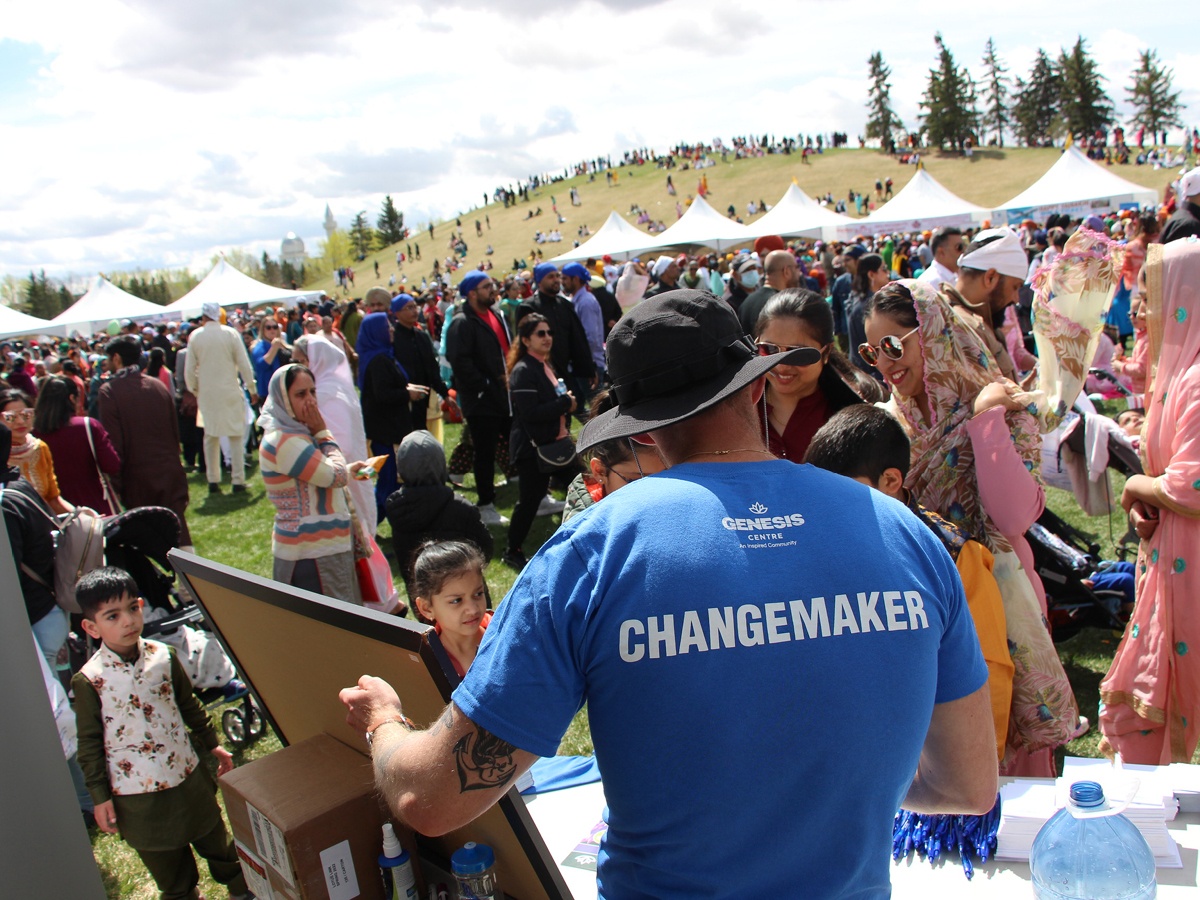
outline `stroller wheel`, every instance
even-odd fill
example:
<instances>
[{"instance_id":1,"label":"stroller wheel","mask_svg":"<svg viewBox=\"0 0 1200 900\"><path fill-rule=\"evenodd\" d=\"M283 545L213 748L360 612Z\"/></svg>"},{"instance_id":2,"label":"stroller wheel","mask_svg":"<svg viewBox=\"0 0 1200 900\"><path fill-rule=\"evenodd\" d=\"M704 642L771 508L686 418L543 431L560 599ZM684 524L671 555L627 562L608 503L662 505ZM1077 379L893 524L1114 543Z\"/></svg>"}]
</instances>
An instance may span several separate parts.
<instances>
[{"instance_id":1,"label":"stroller wheel","mask_svg":"<svg viewBox=\"0 0 1200 900\"><path fill-rule=\"evenodd\" d=\"M246 715L248 742L253 742L260 738L264 732L265 728L265 722L257 707L252 701L248 701L246 705Z\"/></svg>"},{"instance_id":2,"label":"stroller wheel","mask_svg":"<svg viewBox=\"0 0 1200 900\"><path fill-rule=\"evenodd\" d=\"M225 711L222 715L222 729L230 744L239 749L246 747L251 742L246 714L239 708L232 708Z\"/></svg>"}]
</instances>

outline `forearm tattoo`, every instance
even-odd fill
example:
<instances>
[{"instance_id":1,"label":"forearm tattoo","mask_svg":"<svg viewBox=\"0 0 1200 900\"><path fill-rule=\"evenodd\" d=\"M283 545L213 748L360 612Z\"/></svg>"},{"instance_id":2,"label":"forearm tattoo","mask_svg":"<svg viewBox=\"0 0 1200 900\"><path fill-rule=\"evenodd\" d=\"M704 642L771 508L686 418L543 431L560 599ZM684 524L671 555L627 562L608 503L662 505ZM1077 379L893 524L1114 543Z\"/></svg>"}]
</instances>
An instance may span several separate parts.
<instances>
[{"instance_id":1,"label":"forearm tattoo","mask_svg":"<svg viewBox=\"0 0 1200 900\"><path fill-rule=\"evenodd\" d=\"M511 780L516 772L515 747L493 735L481 727L476 726L475 730L463 736L454 746L455 760L460 781L460 793L472 790L501 788Z\"/></svg>"}]
</instances>

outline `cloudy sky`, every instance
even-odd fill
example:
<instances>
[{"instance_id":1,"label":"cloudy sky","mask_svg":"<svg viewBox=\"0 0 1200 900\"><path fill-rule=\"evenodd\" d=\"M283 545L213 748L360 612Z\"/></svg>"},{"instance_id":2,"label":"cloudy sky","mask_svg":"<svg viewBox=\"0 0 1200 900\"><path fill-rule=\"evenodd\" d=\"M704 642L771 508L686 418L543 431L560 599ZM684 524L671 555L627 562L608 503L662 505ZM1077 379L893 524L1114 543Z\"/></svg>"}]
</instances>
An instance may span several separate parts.
<instances>
[{"instance_id":1,"label":"cloudy sky","mask_svg":"<svg viewBox=\"0 0 1200 900\"><path fill-rule=\"evenodd\" d=\"M1171 13L1131 16L1129 3L1097 0L1089 4L966 4L823 0L751 5L709 0L445 0L435 6L394 0L2 0L0 20L0 139L6 165L0 188L0 273L24 277L33 268L66 278L137 267L192 266L202 273L215 250L236 247L277 256L284 233L297 231L315 254L326 202L344 228L361 208L374 220L384 195L391 192L410 225L465 209L496 185L604 153L736 134L863 130L868 54L879 49L893 69L893 99L901 118L914 123L939 28L957 59L976 73L989 35L1013 73L1025 75L1039 45L1055 54L1082 33L1107 77L1119 114L1139 48L1153 47L1174 72L1192 123L1200 121L1200 51L1194 46L1200 7L1182 3Z\"/></svg>"}]
</instances>

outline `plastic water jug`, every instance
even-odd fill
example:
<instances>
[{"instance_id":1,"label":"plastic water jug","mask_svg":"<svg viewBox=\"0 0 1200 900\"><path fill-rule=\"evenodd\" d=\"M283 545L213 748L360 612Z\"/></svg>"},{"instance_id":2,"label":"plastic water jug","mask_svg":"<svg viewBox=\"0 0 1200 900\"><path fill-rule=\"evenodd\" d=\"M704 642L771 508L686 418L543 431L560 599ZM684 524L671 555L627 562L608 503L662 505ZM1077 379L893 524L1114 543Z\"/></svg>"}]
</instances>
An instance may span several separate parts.
<instances>
[{"instance_id":1,"label":"plastic water jug","mask_svg":"<svg viewBox=\"0 0 1200 900\"><path fill-rule=\"evenodd\" d=\"M1149 845L1131 821L1107 806L1101 786L1095 782L1081 781L1071 785L1069 805L1055 814L1039 831L1032 846L1030 862L1035 897L1044 900L1148 900L1156 896L1155 862Z\"/></svg>"}]
</instances>

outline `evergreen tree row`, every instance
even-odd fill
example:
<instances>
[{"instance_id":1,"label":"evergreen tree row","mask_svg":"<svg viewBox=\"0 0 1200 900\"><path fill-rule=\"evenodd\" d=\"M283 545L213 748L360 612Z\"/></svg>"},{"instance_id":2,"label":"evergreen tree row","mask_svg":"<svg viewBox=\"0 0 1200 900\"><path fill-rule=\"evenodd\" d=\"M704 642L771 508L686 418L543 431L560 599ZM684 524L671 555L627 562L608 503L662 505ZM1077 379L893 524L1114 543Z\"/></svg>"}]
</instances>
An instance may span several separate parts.
<instances>
[{"instance_id":1,"label":"evergreen tree row","mask_svg":"<svg viewBox=\"0 0 1200 900\"><path fill-rule=\"evenodd\" d=\"M1016 75L1012 81L991 37L985 46L981 79L975 80L966 66L959 66L939 32L934 36L938 63L929 73L919 116L924 146L963 151L968 141L1003 146L1008 134L1025 146L1044 146L1070 135L1082 141L1119 123L1113 103L1104 86L1106 80L1081 36L1069 50L1061 50L1056 60L1040 48L1026 79ZM1131 73L1125 99L1133 111L1127 123L1152 135L1183 125L1180 91L1173 89L1173 71L1162 64L1153 48L1140 51L1138 67ZM868 118L865 132L867 139L879 139L885 152L895 152L896 139L905 137L904 127L891 104L891 71L879 51L868 58Z\"/></svg>"}]
</instances>

